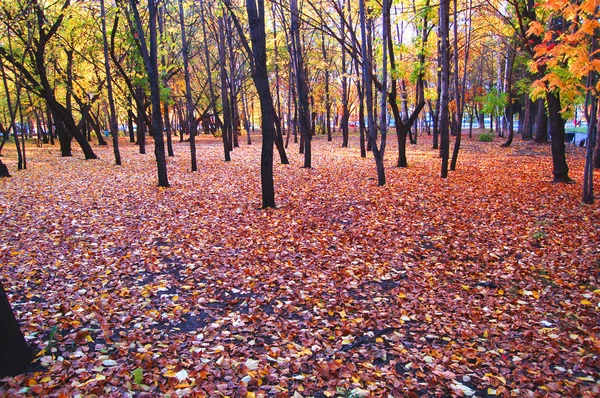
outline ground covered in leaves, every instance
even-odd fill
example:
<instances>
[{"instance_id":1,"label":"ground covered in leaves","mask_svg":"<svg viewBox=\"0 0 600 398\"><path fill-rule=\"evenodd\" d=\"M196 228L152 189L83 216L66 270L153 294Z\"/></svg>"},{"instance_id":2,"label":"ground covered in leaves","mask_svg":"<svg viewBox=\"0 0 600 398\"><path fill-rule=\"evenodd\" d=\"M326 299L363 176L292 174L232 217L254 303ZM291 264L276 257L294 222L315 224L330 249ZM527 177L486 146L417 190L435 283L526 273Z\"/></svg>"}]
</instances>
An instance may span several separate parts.
<instances>
[{"instance_id":1,"label":"ground covered in leaves","mask_svg":"<svg viewBox=\"0 0 600 398\"><path fill-rule=\"evenodd\" d=\"M5 147L4 158L14 177L0 180L0 275L27 340L39 356L28 372L0 383L0 395L87 396L96 395L248 397L417 396L598 396L600 392L600 207L581 203L583 148L568 147L568 159L576 185L551 184L550 147L520 142L501 150L498 143L463 142L458 169L445 180L439 177L440 161L427 138L408 148L409 169L396 169L393 143L387 149L387 186L377 188L373 158L360 159L356 138L346 150L319 137L314 142L313 170L303 169L296 145L289 145L290 165L275 165L277 210L260 210L259 143L234 149L232 163L223 163L221 142L203 137L198 144L199 172L190 173L188 143L175 144L176 157L168 159L170 189L157 188L153 154L139 155L133 145L122 140L123 167L113 166L111 147L95 148L102 159L85 161L78 151L73 158L60 158L57 148L29 146L28 170L16 172L14 151Z\"/></svg>"}]
</instances>

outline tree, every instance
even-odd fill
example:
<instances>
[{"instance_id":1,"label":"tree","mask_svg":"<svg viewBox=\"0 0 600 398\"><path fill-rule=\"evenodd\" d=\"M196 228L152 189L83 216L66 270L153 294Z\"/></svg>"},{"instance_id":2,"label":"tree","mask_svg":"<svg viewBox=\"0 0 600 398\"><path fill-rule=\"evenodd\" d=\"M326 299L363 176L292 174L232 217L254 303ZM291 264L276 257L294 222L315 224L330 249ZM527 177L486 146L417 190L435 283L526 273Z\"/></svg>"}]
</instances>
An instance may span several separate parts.
<instances>
[{"instance_id":1,"label":"tree","mask_svg":"<svg viewBox=\"0 0 600 398\"><path fill-rule=\"evenodd\" d=\"M440 53L439 57L440 59L441 78L440 83L440 119L439 123L440 137L440 152L442 160L441 175L442 178L447 178L448 171L449 151L449 79L450 71L449 56L450 52L449 47L449 0L440 0L439 19Z\"/></svg>"},{"instance_id":2,"label":"tree","mask_svg":"<svg viewBox=\"0 0 600 398\"><path fill-rule=\"evenodd\" d=\"M250 32L251 48L247 41L240 23L233 12L230 0L223 1L230 12L243 45L250 60L252 76L259 98L261 110L262 143L261 156L261 175L262 205L263 209L276 207L273 174L273 151L276 132L275 127L277 117L270 89L267 65L267 55L265 24L265 13L264 0L246 0L246 8Z\"/></svg>"},{"instance_id":3,"label":"tree","mask_svg":"<svg viewBox=\"0 0 600 398\"><path fill-rule=\"evenodd\" d=\"M382 139L381 148L379 148L377 142L375 120L373 108L374 101L372 75L372 60L369 48L369 43L367 37L367 19L364 0L359 0L359 9L362 43L361 47L363 64L362 65L362 78L365 91L365 98L367 111L368 129L368 138L373 155L375 160L379 186L383 186L386 182L383 158L385 147L385 135L382 135Z\"/></svg>"},{"instance_id":4,"label":"tree","mask_svg":"<svg viewBox=\"0 0 600 398\"><path fill-rule=\"evenodd\" d=\"M185 123L190 136L191 171L197 171L197 162L195 136L196 136L196 124L194 120L194 107L192 99L191 79L190 77L189 56L190 50L187 38L185 26L183 3L183 0L178 0L179 10L179 19L181 34L181 49L184 70L185 92L185 102L186 106L185 111Z\"/></svg>"},{"instance_id":5,"label":"tree","mask_svg":"<svg viewBox=\"0 0 600 398\"><path fill-rule=\"evenodd\" d=\"M113 148L115 159L115 165L121 165L121 159L118 140L118 126L112 86L112 78L111 74L109 56L106 23L106 13L104 0L100 0L101 12L101 21L103 45L104 61L106 76L107 93L109 106L109 124L113 142Z\"/></svg>"},{"instance_id":6,"label":"tree","mask_svg":"<svg viewBox=\"0 0 600 398\"><path fill-rule=\"evenodd\" d=\"M47 46L56 34L64 21L66 13L70 5L70 0L65 0L62 5L54 4L53 7L57 7L57 16L53 21L43 7L46 3L31 2L21 6L21 12L15 12L15 16L4 10L4 20L7 30L18 37L30 38L32 45L28 50L26 45L23 56L27 56L27 62L21 61L17 55L10 49L0 44L0 55L10 66L14 74L20 74L26 84L25 88L44 99L53 113L54 118L62 127L56 130L62 133L65 141L74 138L80 146L84 153L86 159L97 159L96 155L75 122L73 117L72 110L58 101L48 76L47 61ZM71 156L69 151L66 156Z\"/></svg>"},{"instance_id":7,"label":"tree","mask_svg":"<svg viewBox=\"0 0 600 398\"><path fill-rule=\"evenodd\" d=\"M290 0L290 4L291 22L290 31L292 46L291 56L293 61L293 67L294 71L298 102L298 122L302 136L304 159L304 168L311 168L311 143L312 137L310 125L309 96L305 73L306 73L304 64L302 43L300 37L299 14L298 5L296 0Z\"/></svg>"},{"instance_id":8,"label":"tree","mask_svg":"<svg viewBox=\"0 0 600 398\"><path fill-rule=\"evenodd\" d=\"M130 0L129 3L132 11L137 34L139 38L138 44L144 63L150 86L151 93L152 113L152 131L155 144L155 155L157 164L158 176L158 186L165 187L169 187L166 164L163 131L163 123L161 113L160 82L158 74L157 39L157 0L148 0L149 24L149 43L146 42L146 35L138 9L137 4L135 0Z\"/></svg>"},{"instance_id":9,"label":"tree","mask_svg":"<svg viewBox=\"0 0 600 398\"><path fill-rule=\"evenodd\" d=\"M33 359L33 354L24 337L21 331L18 323L14 315L5 291L0 281L0 374L0 378L8 376L13 376L24 371L27 365L29 365ZM1 173L1 165L0 167L0 175Z\"/></svg>"},{"instance_id":10,"label":"tree","mask_svg":"<svg viewBox=\"0 0 600 398\"><path fill-rule=\"evenodd\" d=\"M226 66L227 61L226 58L226 53L225 28L222 14L218 19L219 33L219 40L218 44L219 50L219 57L221 89L222 109L223 120L222 121L223 128L222 136L224 151L224 157L225 161L231 161L230 153L231 149L230 140L232 133L232 114L229 101Z\"/></svg>"}]
</instances>

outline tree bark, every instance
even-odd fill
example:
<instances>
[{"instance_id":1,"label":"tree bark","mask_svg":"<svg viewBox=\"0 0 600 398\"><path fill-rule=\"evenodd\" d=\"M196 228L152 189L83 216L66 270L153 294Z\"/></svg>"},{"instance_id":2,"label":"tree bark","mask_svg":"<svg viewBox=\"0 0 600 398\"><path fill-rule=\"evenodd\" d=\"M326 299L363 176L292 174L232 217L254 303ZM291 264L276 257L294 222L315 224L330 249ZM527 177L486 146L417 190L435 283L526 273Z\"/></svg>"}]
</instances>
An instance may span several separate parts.
<instances>
[{"instance_id":1,"label":"tree bark","mask_svg":"<svg viewBox=\"0 0 600 398\"><path fill-rule=\"evenodd\" d=\"M33 359L33 354L31 349L28 345L21 331L18 323L15 317L1 282L0 284L0 378L8 376L14 376L25 371L25 368L30 364Z\"/></svg>"},{"instance_id":2,"label":"tree bark","mask_svg":"<svg viewBox=\"0 0 600 398\"><path fill-rule=\"evenodd\" d=\"M441 70L441 77L440 86L441 90L440 109L440 119L439 123L441 147L440 154L442 159L441 172L441 177L446 179L448 174L449 142L449 76L450 72L449 57L449 0L441 0L439 9L440 21L440 27L439 25L441 43L440 48Z\"/></svg>"},{"instance_id":3,"label":"tree bark","mask_svg":"<svg viewBox=\"0 0 600 398\"><path fill-rule=\"evenodd\" d=\"M561 109L559 93L549 92L546 95L546 100L548 104L548 111L549 115L548 119L551 129L551 141L553 165L553 172L554 178L553 182L572 182L568 175L568 166L566 161L565 144L565 123L560 112Z\"/></svg>"},{"instance_id":4,"label":"tree bark","mask_svg":"<svg viewBox=\"0 0 600 398\"><path fill-rule=\"evenodd\" d=\"M365 97L367 112L368 126L368 138L375 161L379 186L384 186L386 182L385 173L382 154L378 147L376 140L376 133L374 111L374 101L371 71L372 73L372 64L367 37L367 20L364 0L359 0L359 10L361 30L362 46L361 46L363 61L362 78L365 89Z\"/></svg>"},{"instance_id":5,"label":"tree bark","mask_svg":"<svg viewBox=\"0 0 600 398\"><path fill-rule=\"evenodd\" d=\"M302 44L300 39L299 24L299 14L298 5L296 0L290 0L291 23L290 32L292 43L292 56L296 80L296 85L298 96L298 117L299 125L302 136L304 155L304 168L311 168L311 140L312 140L310 115L308 86L306 81L303 56L302 51Z\"/></svg>"},{"instance_id":6,"label":"tree bark","mask_svg":"<svg viewBox=\"0 0 600 398\"><path fill-rule=\"evenodd\" d=\"M535 128L535 135L534 142L539 143L546 143L548 138L548 116L546 111L544 99L539 99L536 101L538 109L537 110Z\"/></svg>"},{"instance_id":7,"label":"tree bark","mask_svg":"<svg viewBox=\"0 0 600 398\"><path fill-rule=\"evenodd\" d=\"M186 111L186 117L185 122L190 135L190 145L191 167L192 172L197 171L197 166L196 143L195 141L196 131L194 119L194 107L192 97L190 72L189 69L189 48L185 26L183 5L183 1L179 0L179 18L181 35L182 53L184 72L185 89Z\"/></svg>"},{"instance_id":8,"label":"tree bark","mask_svg":"<svg viewBox=\"0 0 600 398\"><path fill-rule=\"evenodd\" d=\"M230 142L232 126L232 120L229 104L227 77L225 66L226 64L225 45L225 31L223 16L218 17L219 35L219 41L218 46L220 70L221 91L222 111L223 119L222 138L224 150L224 161L231 161L230 152Z\"/></svg>"},{"instance_id":9,"label":"tree bark","mask_svg":"<svg viewBox=\"0 0 600 398\"><path fill-rule=\"evenodd\" d=\"M113 151L116 165L121 165L121 158L119 149L118 134L118 128L115 105L114 100L112 86L112 78L110 68L106 22L105 4L104 0L100 0L101 10L101 19L103 43L104 62L105 66L107 90L110 114L109 113L110 129L112 137L113 147Z\"/></svg>"},{"instance_id":10,"label":"tree bark","mask_svg":"<svg viewBox=\"0 0 600 398\"><path fill-rule=\"evenodd\" d=\"M164 147L163 126L161 111L161 106L158 70L157 45L157 0L148 0L149 22L149 43L147 44L145 38L145 34L135 0L130 0L130 5L132 9L139 39L140 49L144 62L150 85L152 109L152 127L155 146L155 156L157 165L158 179L158 186L163 187L169 187Z\"/></svg>"}]
</instances>

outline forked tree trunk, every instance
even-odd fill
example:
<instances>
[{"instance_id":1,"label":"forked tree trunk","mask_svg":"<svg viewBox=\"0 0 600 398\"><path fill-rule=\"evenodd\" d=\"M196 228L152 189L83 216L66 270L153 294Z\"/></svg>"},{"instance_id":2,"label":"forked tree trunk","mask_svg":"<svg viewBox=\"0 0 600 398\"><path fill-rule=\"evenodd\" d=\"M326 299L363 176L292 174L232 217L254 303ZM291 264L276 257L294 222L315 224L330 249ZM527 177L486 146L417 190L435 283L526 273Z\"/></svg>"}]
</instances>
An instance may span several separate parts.
<instances>
[{"instance_id":1,"label":"forked tree trunk","mask_svg":"<svg viewBox=\"0 0 600 398\"><path fill-rule=\"evenodd\" d=\"M149 24L149 44L146 43L145 34L135 0L130 0L130 5L132 9L139 38L140 48L145 67L150 85L152 110L152 127L155 146L155 155L157 166L158 182L158 186L163 187L169 187L164 147L163 128L163 123L161 113L161 108L157 51L157 0L148 0Z\"/></svg>"},{"instance_id":2,"label":"forked tree trunk","mask_svg":"<svg viewBox=\"0 0 600 398\"><path fill-rule=\"evenodd\" d=\"M385 170L383 164L383 155L379 149L376 140L376 133L374 111L373 109L374 101L371 72L372 72L372 64L368 47L367 34L367 21L364 0L359 0L359 10L361 30L362 45L361 47L363 59L363 82L365 89L365 97L367 110L368 128L368 139L370 144L370 148L373 153L376 165L379 186L384 186L386 182L385 175Z\"/></svg>"}]
</instances>

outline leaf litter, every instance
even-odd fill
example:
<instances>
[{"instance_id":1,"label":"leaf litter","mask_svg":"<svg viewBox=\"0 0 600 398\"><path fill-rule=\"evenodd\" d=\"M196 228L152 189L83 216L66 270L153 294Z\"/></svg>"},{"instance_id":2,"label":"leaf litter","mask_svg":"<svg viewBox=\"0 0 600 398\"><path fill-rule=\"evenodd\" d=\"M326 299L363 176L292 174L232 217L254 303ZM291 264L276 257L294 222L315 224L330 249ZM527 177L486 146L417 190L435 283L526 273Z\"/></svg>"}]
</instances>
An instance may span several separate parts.
<instances>
[{"instance_id":1,"label":"leaf litter","mask_svg":"<svg viewBox=\"0 0 600 398\"><path fill-rule=\"evenodd\" d=\"M409 169L394 168L394 145L389 146L387 161L388 186L376 187L374 161L360 158L355 140L351 149L316 138L312 170L301 169L301 157L290 147L291 166L275 164L276 210L260 210L259 145L236 147L231 163L223 163L219 146L203 136L199 141L199 173L189 173L189 147L177 143L175 158L168 158L171 189L156 188L153 156L135 154L136 147L123 143L124 167L111 166L110 148L97 148L102 160L59 158L55 150L32 148L28 169L1 181L1 277L27 340L39 355L26 374L4 379L0 392L7 395L82 396L95 395L249 397L330 396L595 396L599 395L600 211L597 205L581 205L579 186L549 184L549 155L525 156L538 146L521 142L502 150L496 144L467 141L461 151L458 170L446 180L439 179L439 160L426 139L409 149ZM575 179L583 173L583 151L569 147L569 163ZM8 150L6 162L11 168L12 154Z\"/></svg>"}]
</instances>

